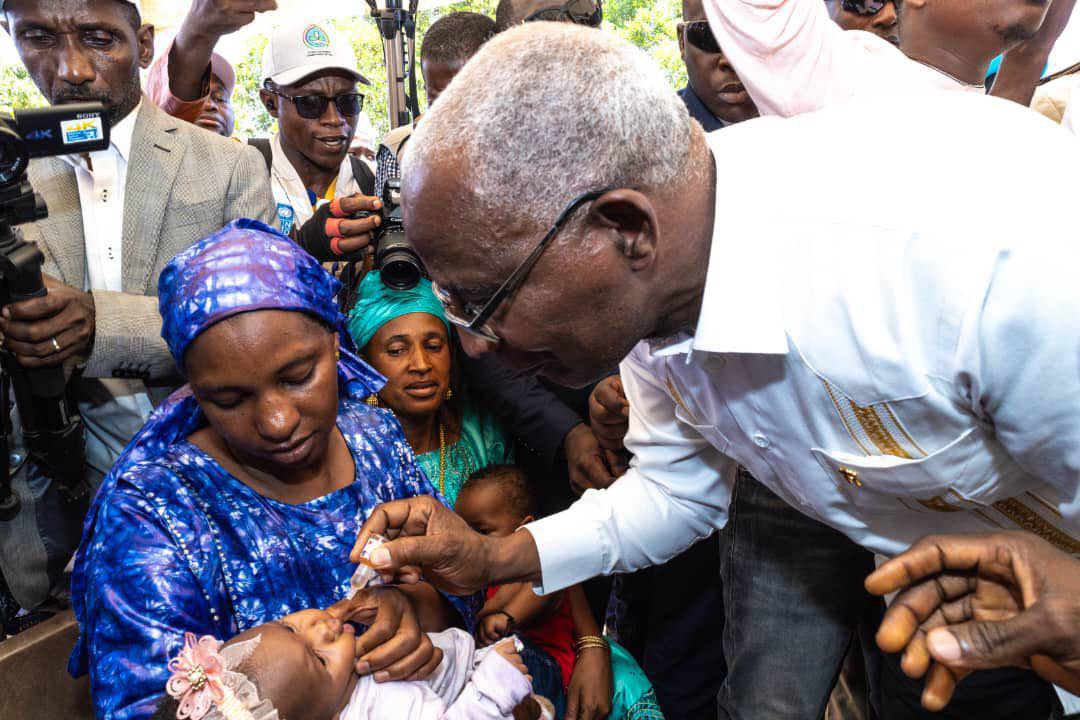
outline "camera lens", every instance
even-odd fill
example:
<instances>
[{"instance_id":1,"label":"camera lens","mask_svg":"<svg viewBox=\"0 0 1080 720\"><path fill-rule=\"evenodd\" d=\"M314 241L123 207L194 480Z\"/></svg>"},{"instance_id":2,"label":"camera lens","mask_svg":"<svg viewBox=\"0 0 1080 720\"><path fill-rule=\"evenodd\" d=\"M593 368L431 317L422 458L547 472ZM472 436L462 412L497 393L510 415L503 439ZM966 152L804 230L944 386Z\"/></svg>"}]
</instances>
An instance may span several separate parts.
<instances>
[{"instance_id":1,"label":"camera lens","mask_svg":"<svg viewBox=\"0 0 1080 720\"><path fill-rule=\"evenodd\" d=\"M399 249L388 253L383 257L380 270L382 280L387 286L397 290L410 290L420 283L422 275L422 270L418 260L414 254L406 250Z\"/></svg>"},{"instance_id":2,"label":"camera lens","mask_svg":"<svg viewBox=\"0 0 1080 720\"><path fill-rule=\"evenodd\" d=\"M9 126L4 118L0 118L0 188L12 185L18 182L26 170L29 162L29 156L25 144L15 131Z\"/></svg>"}]
</instances>

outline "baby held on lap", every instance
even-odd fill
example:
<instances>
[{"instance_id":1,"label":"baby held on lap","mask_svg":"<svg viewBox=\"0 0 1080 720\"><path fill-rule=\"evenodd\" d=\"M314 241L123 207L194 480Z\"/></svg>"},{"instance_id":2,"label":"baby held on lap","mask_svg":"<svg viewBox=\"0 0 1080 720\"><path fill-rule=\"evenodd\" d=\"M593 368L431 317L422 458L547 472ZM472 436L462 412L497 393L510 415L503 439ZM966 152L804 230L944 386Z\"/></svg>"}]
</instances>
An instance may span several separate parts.
<instances>
[{"instance_id":1,"label":"baby held on lap","mask_svg":"<svg viewBox=\"0 0 1080 720\"><path fill-rule=\"evenodd\" d=\"M478 650L471 636L458 628L428 635L445 656L436 671L426 680L378 683L370 676L356 676L356 635L353 627L324 610L310 609L256 627L223 644L209 636L199 639L187 634L183 651L171 662L168 695L155 718L192 718L196 720L423 720L441 718L468 720L502 719L532 720L549 715L531 695L531 680L519 655L518 640L511 638L495 646Z\"/></svg>"}]
</instances>

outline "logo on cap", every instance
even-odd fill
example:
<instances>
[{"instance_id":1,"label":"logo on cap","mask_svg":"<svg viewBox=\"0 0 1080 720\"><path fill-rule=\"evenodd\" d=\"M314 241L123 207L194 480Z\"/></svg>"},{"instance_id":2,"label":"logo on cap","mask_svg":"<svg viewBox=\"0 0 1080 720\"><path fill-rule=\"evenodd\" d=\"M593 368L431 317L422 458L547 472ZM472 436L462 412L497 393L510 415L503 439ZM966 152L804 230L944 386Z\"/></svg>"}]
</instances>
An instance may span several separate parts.
<instances>
[{"instance_id":1,"label":"logo on cap","mask_svg":"<svg viewBox=\"0 0 1080 720\"><path fill-rule=\"evenodd\" d=\"M314 50L325 49L329 47L330 43L329 35L320 27L316 25L311 25L304 31L304 42L307 47Z\"/></svg>"}]
</instances>

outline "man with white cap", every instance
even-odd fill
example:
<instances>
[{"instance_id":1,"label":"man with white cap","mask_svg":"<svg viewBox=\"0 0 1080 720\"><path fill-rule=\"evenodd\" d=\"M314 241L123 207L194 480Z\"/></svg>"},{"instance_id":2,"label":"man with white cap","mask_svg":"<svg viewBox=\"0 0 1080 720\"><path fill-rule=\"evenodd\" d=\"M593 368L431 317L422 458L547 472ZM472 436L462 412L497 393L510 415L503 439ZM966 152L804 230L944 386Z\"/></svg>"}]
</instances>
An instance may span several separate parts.
<instances>
[{"instance_id":1,"label":"man with white cap","mask_svg":"<svg viewBox=\"0 0 1080 720\"><path fill-rule=\"evenodd\" d=\"M354 51L346 41L334 37L327 24L310 23L280 26L273 31L263 57L263 80L260 97L269 114L278 121L279 131L269 142L271 185L277 205L279 227L285 234L309 221L319 204L358 195L373 195L374 176L364 163L353 162L349 152L363 106L364 96L358 92L358 84L371 84L357 71ZM356 198L357 207L345 202L343 215L372 209L368 198ZM374 219L344 222L373 226ZM342 244L341 248L348 253L355 249Z\"/></svg>"},{"instance_id":2,"label":"man with white cap","mask_svg":"<svg viewBox=\"0 0 1080 720\"><path fill-rule=\"evenodd\" d=\"M27 240L35 242L44 254L47 295L7 306L0 317L4 346L27 368L65 365L73 374L68 388L86 423L86 480L94 489L158 401L180 383L178 371L160 335L161 322L156 299L158 273L173 255L239 217L273 220L273 203L259 153L176 120L142 98L139 73L153 58L154 27L142 23L140 4L121 0L0 0L0 23L10 33L28 73L51 104L98 101L106 106L112 144L106 151L30 161L29 178L48 204L50 217L21 227ZM80 522L59 512L55 487L41 469L27 461L12 479L23 509L13 521L0 523L0 568L20 606L35 608L60 588L62 572L79 539Z\"/></svg>"}]
</instances>

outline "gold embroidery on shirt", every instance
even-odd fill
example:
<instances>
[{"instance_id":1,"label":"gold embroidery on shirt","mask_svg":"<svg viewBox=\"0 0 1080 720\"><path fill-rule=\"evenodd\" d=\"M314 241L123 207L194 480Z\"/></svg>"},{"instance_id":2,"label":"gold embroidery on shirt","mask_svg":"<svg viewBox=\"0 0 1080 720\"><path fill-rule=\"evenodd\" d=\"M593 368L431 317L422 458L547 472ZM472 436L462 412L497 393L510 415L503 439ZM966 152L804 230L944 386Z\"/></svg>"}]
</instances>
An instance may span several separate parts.
<instances>
[{"instance_id":1,"label":"gold embroidery on shirt","mask_svg":"<svg viewBox=\"0 0 1080 720\"><path fill-rule=\"evenodd\" d=\"M852 401L848 400L857 420L864 431L882 454L911 460L911 455L900 445L881 421L874 407L861 408Z\"/></svg>"},{"instance_id":2,"label":"gold embroidery on shirt","mask_svg":"<svg viewBox=\"0 0 1080 720\"><path fill-rule=\"evenodd\" d=\"M869 456L872 454L861 441L855 432L852 425L846 415L843 407L832 387L827 381L823 380L822 381L837 411L841 421L852 440L856 443L865 455Z\"/></svg>"},{"instance_id":3,"label":"gold embroidery on shirt","mask_svg":"<svg viewBox=\"0 0 1080 720\"><path fill-rule=\"evenodd\" d=\"M1075 555L1080 553L1080 542L1053 525L1029 507L1016 498L994 502L993 507L1011 520L1019 527L1040 537L1068 553Z\"/></svg>"},{"instance_id":4,"label":"gold embroidery on shirt","mask_svg":"<svg viewBox=\"0 0 1080 720\"><path fill-rule=\"evenodd\" d=\"M938 496L927 500L917 499L918 503L927 509L935 512L948 513L964 511L964 508L951 505L947 502L943 496Z\"/></svg>"},{"instance_id":5,"label":"gold embroidery on shirt","mask_svg":"<svg viewBox=\"0 0 1080 720\"><path fill-rule=\"evenodd\" d=\"M886 403L881 406L888 415L893 424L907 440L919 456L927 458L928 454L923 450L900 422L889 405Z\"/></svg>"},{"instance_id":6,"label":"gold embroidery on shirt","mask_svg":"<svg viewBox=\"0 0 1080 720\"><path fill-rule=\"evenodd\" d=\"M676 403L686 414L688 418L696 423L696 416L688 409L681 395L675 386L673 380L669 374L666 380L666 386L671 396Z\"/></svg>"}]
</instances>

